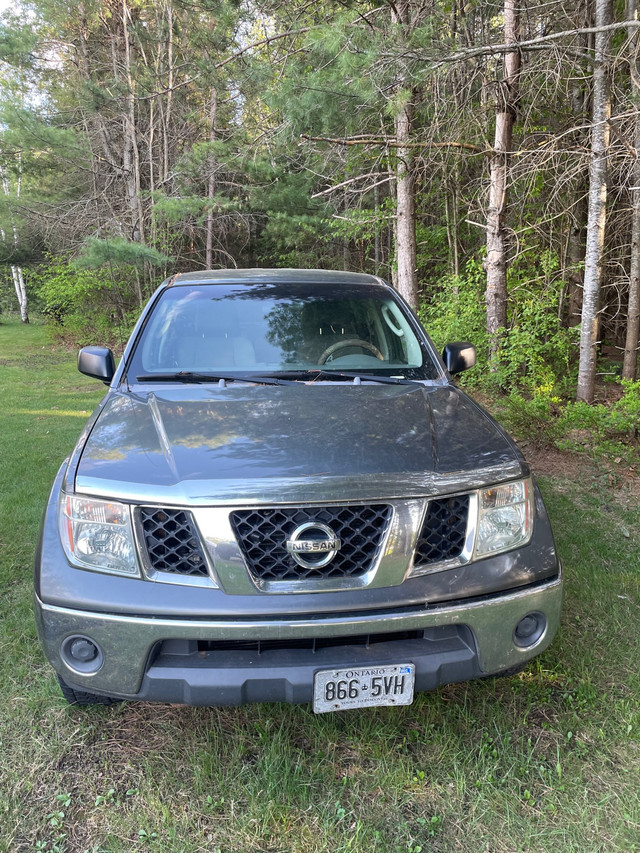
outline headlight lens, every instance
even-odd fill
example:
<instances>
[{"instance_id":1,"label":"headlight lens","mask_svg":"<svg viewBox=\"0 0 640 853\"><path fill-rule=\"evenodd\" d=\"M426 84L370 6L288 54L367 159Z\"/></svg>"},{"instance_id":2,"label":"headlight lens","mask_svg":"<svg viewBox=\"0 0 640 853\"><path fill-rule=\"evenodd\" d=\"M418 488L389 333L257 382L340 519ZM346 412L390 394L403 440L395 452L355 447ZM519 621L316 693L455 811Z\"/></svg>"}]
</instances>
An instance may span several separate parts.
<instances>
[{"instance_id":1,"label":"headlight lens","mask_svg":"<svg viewBox=\"0 0 640 853\"><path fill-rule=\"evenodd\" d=\"M77 565L96 570L127 575L139 575L136 558L129 507L125 504L63 494L60 506L60 534L63 545L69 559Z\"/></svg>"},{"instance_id":2,"label":"headlight lens","mask_svg":"<svg viewBox=\"0 0 640 853\"><path fill-rule=\"evenodd\" d=\"M511 549L525 543L530 539L532 528L532 486L530 478L481 490L479 491L478 524L476 539L475 556L478 557Z\"/></svg>"}]
</instances>

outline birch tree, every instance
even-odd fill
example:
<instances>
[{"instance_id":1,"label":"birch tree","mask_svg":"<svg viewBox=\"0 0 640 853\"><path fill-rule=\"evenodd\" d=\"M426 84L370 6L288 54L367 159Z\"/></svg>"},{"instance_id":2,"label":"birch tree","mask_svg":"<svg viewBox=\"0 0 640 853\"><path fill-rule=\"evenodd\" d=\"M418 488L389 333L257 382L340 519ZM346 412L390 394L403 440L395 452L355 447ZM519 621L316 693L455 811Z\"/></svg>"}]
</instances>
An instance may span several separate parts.
<instances>
[{"instance_id":1,"label":"birch tree","mask_svg":"<svg viewBox=\"0 0 640 853\"><path fill-rule=\"evenodd\" d=\"M414 309L418 308L416 220L415 179L412 151L410 147L413 137L414 106L413 99L415 94L407 83L403 69L400 63L397 78L398 95L394 120L397 165L395 182L396 196L396 252L397 270L396 287L400 293ZM410 0L398 0L391 8L391 18L399 33L399 53L401 53L407 37L417 16ZM415 18L412 23L412 10Z\"/></svg>"},{"instance_id":2,"label":"birch tree","mask_svg":"<svg viewBox=\"0 0 640 853\"><path fill-rule=\"evenodd\" d=\"M599 299L602 282L607 200L607 164L610 136L610 118L611 114L609 57L611 33L607 28L612 20L612 0L596 0L595 15L596 28L593 70L592 121L591 136L591 158L589 170L589 188L584 280L577 393L577 399L590 402L594 399L598 335L598 317Z\"/></svg>"},{"instance_id":3,"label":"birch tree","mask_svg":"<svg viewBox=\"0 0 640 853\"><path fill-rule=\"evenodd\" d=\"M28 304L28 297L24 277L23 269L21 265L12 263L10 266L12 280L18 301L21 320L22 323L29 323ZM9 179L2 167L0 167L0 179L5 197L10 197L13 195L11 191ZM11 225L13 245L14 249L18 248L19 240L17 227L13 219ZM15 194L16 201L20 197L21 183L21 175L19 169ZM6 242L6 234L4 228L0 228L0 235L2 242ZM20 159L18 154L18 165Z\"/></svg>"},{"instance_id":4,"label":"birch tree","mask_svg":"<svg viewBox=\"0 0 640 853\"><path fill-rule=\"evenodd\" d=\"M489 334L491 355L495 356L499 346L499 330L507 327L507 235L506 222L509 154L512 147L514 118L515 120L520 68L520 53L516 46L519 36L519 15L515 0L504 0L504 43L510 47L504 54L502 82L498 85L494 143L490 164L490 182L486 234L486 245L487 251L485 264L487 276L486 296L487 316L487 330Z\"/></svg>"}]
</instances>

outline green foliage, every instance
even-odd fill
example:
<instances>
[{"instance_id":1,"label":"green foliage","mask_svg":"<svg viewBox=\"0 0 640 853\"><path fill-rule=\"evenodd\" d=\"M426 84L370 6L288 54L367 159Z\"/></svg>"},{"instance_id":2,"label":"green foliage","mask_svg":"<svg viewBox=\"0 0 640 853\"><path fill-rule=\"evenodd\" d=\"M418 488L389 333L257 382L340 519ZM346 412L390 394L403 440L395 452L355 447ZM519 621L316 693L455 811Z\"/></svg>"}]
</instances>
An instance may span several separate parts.
<instances>
[{"instance_id":1,"label":"green foliage","mask_svg":"<svg viewBox=\"0 0 640 853\"><path fill-rule=\"evenodd\" d=\"M5 11L3 15L4 20L0 26L0 61L13 66L29 68L33 63L33 51L36 45L37 38L32 24L21 21L17 15L11 16Z\"/></svg>"},{"instance_id":2,"label":"green foliage","mask_svg":"<svg viewBox=\"0 0 640 853\"><path fill-rule=\"evenodd\" d=\"M137 304L133 286L125 277L115 279L105 270L88 270L62 260L51 259L48 263L29 273L29 285L37 294L43 312L50 322L57 335L80 345L99 342L116 344L125 338L132 325L131 312Z\"/></svg>"},{"instance_id":3,"label":"green foliage","mask_svg":"<svg viewBox=\"0 0 640 853\"><path fill-rule=\"evenodd\" d=\"M622 392L618 400L610 404L601 403L593 405L580 401L563 402L559 397L543 392L527 397L516 391L512 392L505 402L503 414L504 419L519 438L545 444L555 444L558 448L587 453L593 457L604 457L627 461L631 464L637 463L640 458L640 381L622 380L620 384Z\"/></svg>"},{"instance_id":4,"label":"green foliage","mask_svg":"<svg viewBox=\"0 0 640 853\"><path fill-rule=\"evenodd\" d=\"M157 193L154 210L158 220L163 220L170 225L184 225L190 221L203 223L211 206L216 214L237 209L237 205L231 200L220 194L215 195L211 200L203 196L191 195L184 195L177 197L168 197L163 194Z\"/></svg>"},{"instance_id":5,"label":"green foliage","mask_svg":"<svg viewBox=\"0 0 640 853\"><path fill-rule=\"evenodd\" d=\"M640 445L638 441L640 428L640 381L621 380L622 394L618 400L609 405L601 404L590 405L582 401L567 403L559 419L560 438L557 444L563 448L586 450L594 454L624 458L630 461L636 461L640 455Z\"/></svg>"},{"instance_id":6,"label":"green foliage","mask_svg":"<svg viewBox=\"0 0 640 853\"><path fill-rule=\"evenodd\" d=\"M472 260L467 263L464 275L458 276L445 276L435 285L423 292L423 302L419 312L420 319L439 350L449 342L468 340L476 346L480 363L486 363L488 352L488 336L486 330L486 311L484 301L485 276L480 261Z\"/></svg>"},{"instance_id":7,"label":"green foliage","mask_svg":"<svg viewBox=\"0 0 640 853\"><path fill-rule=\"evenodd\" d=\"M273 212L268 215L261 234L260 245L264 252L261 256L263 261L278 267L328 267L339 266L341 260L327 247L328 235L326 224L321 218L310 215L291 215L284 212Z\"/></svg>"},{"instance_id":8,"label":"green foliage","mask_svg":"<svg viewBox=\"0 0 640 853\"><path fill-rule=\"evenodd\" d=\"M557 256L545 251L537 260L513 266L508 275L509 307L509 328L501 343L498 355L498 367L495 378L501 387L534 395L554 395L566 390L568 381L575 375L573 360L579 338L579 330L575 328L567 329L560 323L559 306L564 284L555 274L559 266Z\"/></svg>"},{"instance_id":9,"label":"green foliage","mask_svg":"<svg viewBox=\"0 0 640 853\"><path fill-rule=\"evenodd\" d=\"M161 266L168 262L170 258L151 247L119 237L114 237L106 239L89 238L85 241L80 254L75 263L79 268L94 269L104 266L126 266L141 268L146 264Z\"/></svg>"},{"instance_id":10,"label":"green foliage","mask_svg":"<svg viewBox=\"0 0 640 853\"><path fill-rule=\"evenodd\" d=\"M418 222L416 228L417 254L417 266L419 279L426 280L430 282L439 282L449 275L448 270L449 253L446 227L438 224L432 224L426 225Z\"/></svg>"},{"instance_id":11,"label":"green foliage","mask_svg":"<svg viewBox=\"0 0 640 853\"><path fill-rule=\"evenodd\" d=\"M501 414L502 418L519 439L526 439L544 444L552 444L561 437L561 431L558 415L562 408L558 398L553 398L548 394L540 393L528 398L517 391L512 391L506 400L504 406L504 410Z\"/></svg>"},{"instance_id":12,"label":"green foliage","mask_svg":"<svg viewBox=\"0 0 640 853\"><path fill-rule=\"evenodd\" d=\"M468 262L462 276L444 276L434 289L425 293L420 315L428 331L439 347L453 340L468 340L476 345L480 369L464 377L467 383L497 388L523 399L533 396L551 397L563 394L575 375L574 358L580 330L563 328L558 316L563 283L553 275L557 267L557 259L547 253L540 258L539 265L542 275L532 276L529 267L512 269L509 280L509 328L502 337L493 372L486 370L489 342L486 327L486 309L484 297L486 278L481 262L475 259Z\"/></svg>"}]
</instances>

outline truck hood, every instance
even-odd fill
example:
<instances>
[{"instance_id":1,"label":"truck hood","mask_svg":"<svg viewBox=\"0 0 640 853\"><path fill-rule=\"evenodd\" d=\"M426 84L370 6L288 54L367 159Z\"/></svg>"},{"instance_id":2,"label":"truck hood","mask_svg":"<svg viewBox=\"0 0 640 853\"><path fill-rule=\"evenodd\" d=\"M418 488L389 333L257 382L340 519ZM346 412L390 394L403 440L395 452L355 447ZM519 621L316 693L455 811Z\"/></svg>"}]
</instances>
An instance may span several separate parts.
<instances>
[{"instance_id":1,"label":"truck hood","mask_svg":"<svg viewBox=\"0 0 640 853\"><path fill-rule=\"evenodd\" d=\"M116 392L109 396L87 437L76 471L75 484L77 492L146 502L178 504L250 504L268 502L351 500L428 495L472 488L527 473L521 454L501 429L481 408L453 386L300 383L286 386L229 385L225 388L191 385L131 394Z\"/></svg>"}]
</instances>

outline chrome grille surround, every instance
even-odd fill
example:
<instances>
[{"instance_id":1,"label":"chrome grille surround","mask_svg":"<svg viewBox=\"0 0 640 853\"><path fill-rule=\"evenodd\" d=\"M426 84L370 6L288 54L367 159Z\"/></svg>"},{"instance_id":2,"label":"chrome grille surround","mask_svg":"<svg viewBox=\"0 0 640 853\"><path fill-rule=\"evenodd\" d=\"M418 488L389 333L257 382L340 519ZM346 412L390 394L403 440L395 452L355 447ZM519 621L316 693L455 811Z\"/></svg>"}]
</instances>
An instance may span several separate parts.
<instances>
[{"instance_id":1,"label":"chrome grille surround","mask_svg":"<svg viewBox=\"0 0 640 853\"><path fill-rule=\"evenodd\" d=\"M145 573L149 579L177 583L196 584L200 585L211 580L210 566L204 551L196 524L190 511L185 509L167 507L139 506L134 511L135 531Z\"/></svg>"},{"instance_id":2,"label":"chrome grille surround","mask_svg":"<svg viewBox=\"0 0 640 853\"><path fill-rule=\"evenodd\" d=\"M457 495L457 496L434 499L429 501L422 529L416 545L414 561L414 565L425 565L443 562L460 557L464 549L467 531L469 512L469 495Z\"/></svg>"},{"instance_id":3,"label":"chrome grille surround","mask_svg":"<svg viewBox=\"0 0 640 853\"><path fill-rule=\"evenodd\" d=\"M412 566L409 576L414 577L463 565L471 561L473 556L478 516L478 492L468 492L455 495L433 498L425 502L425 508L419 530L413 557Z\"/></svg>"},{"instance_id":4,"label":"chrome grille surround","mask_svg":"<svg viewBox=\"0 0 640 853\"><path fill-rule=\"evenodd\" d=\"M477 518L477 493L473 491L453 495L403 500L394 499L368 504L354 502L258 506L237 505L232 507L137 506L134 511L134 528L145 577L150 580L185 585L221 588L228 594L242 595L322 592L396 586L408 578L461 566L472 560ZM363 527L369 531L381 524L382 528L365 547L366 561L352 549L347 549L346 571L334 559L322 570L306 570L295 563L286 550L287 540L301 520L330 521L341 520L334 528L342 550L343 528L355 523L354 519L364 519ZM188 521L186 530L191 533L206 567L199 563L195 573L191 569L192 563L175 568L155 559L152 547L150 556L143 521L149 514L161 520L165 515ZM280 521L290 519L289 528L278 534L278 524L272 525L271 534L277 536L270 546L271 555L280 551L288 561L282 568L268 566L263 578L254 571L237 524L265 515ZM258 535L256 542L249 542L259 558L264 551L257 530L249 522L245 533ZM439 540L433 543L434 527Z\"/></svg>"}]
</instances>

